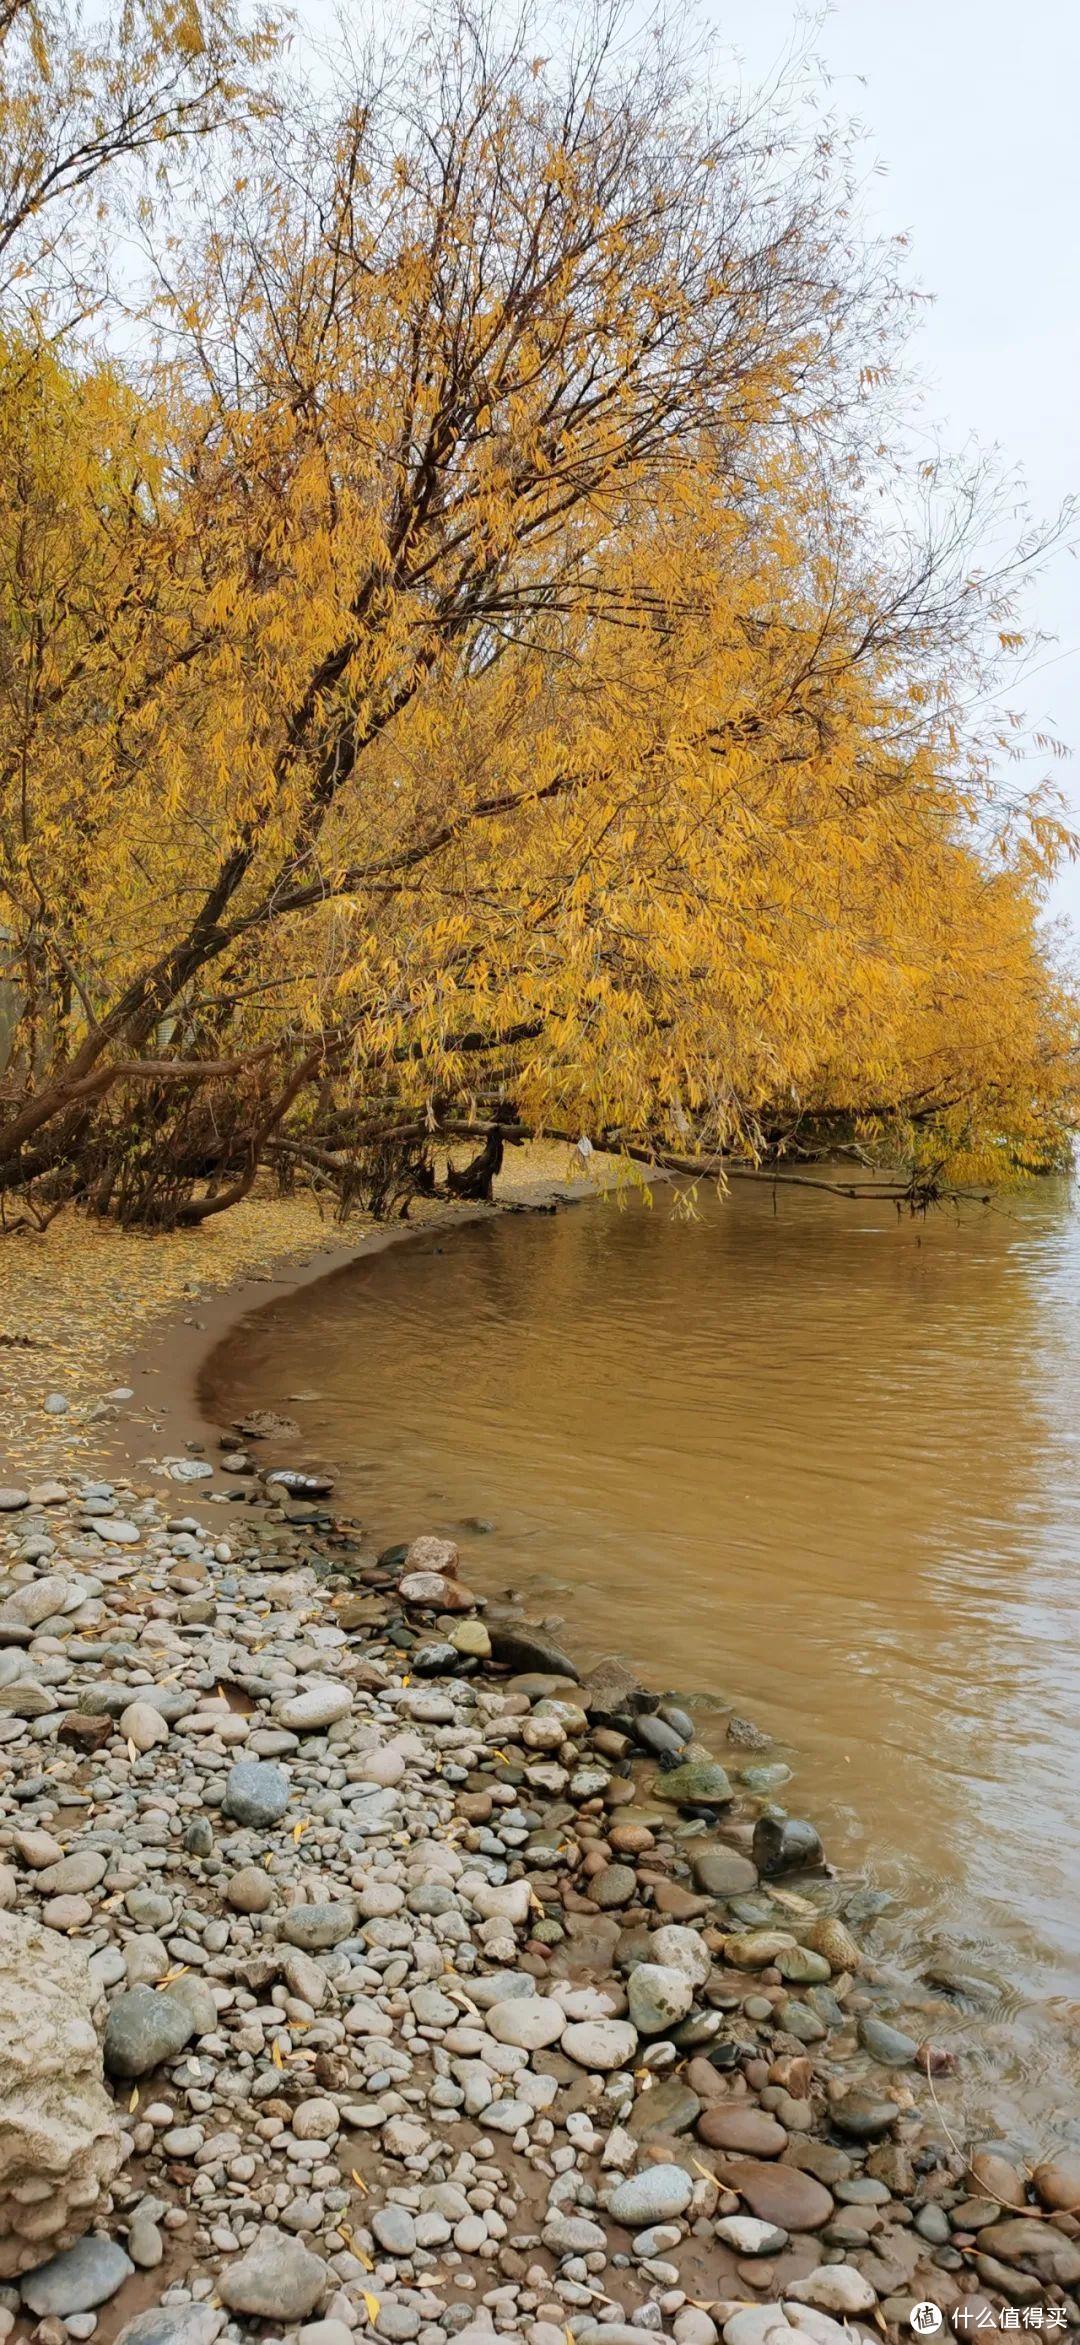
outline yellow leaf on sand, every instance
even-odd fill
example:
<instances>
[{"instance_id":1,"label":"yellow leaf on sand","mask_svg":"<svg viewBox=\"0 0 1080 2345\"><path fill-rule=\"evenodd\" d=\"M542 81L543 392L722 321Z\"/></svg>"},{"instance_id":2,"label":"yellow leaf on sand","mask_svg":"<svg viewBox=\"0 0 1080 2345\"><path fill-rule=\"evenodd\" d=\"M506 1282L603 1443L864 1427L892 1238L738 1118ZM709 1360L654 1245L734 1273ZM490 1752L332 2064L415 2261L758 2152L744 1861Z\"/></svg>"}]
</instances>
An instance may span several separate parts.
<instances>
[{"instance_id":1,"label":"yellow leaf on sand","mask_svg":"<svg viewBox=\"0 0 1080 2345\"><path fill-rule=\"evenodd\" d=\"M368 2187L356 2169L350 2169L351 2179L359 2191L364 2195L368 2195Z\"/></svg>"}]
</instances>

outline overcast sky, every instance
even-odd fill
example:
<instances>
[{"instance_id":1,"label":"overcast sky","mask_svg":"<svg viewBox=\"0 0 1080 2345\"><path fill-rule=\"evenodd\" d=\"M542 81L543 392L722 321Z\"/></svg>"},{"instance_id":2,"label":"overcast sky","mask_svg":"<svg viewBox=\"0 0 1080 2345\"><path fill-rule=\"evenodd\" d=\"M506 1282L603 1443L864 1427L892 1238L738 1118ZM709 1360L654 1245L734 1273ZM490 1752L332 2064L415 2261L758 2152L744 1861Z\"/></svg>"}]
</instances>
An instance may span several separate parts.
<instances>
[{"instance_id":1,"label":"overcast sky","mask_svg":"<svg viewBox=\"0 0 1080 2345\"><path fill-rule=\"evenodd\" d=\"M933 299L919 337L922 368L949 437L961 442L971 433L1022 467L1035 512L1048 517L1080 486L1080 11L1075 0L837 0L812 42L830 73L837 110L857 116L867 129L867 160L884 163L887 175L872 180L867 199L883 227L911 231L913 273ZM1069 743L1074 755L1056 772L1080 823L1080 559L1061 550L1032 591L1028 605L1033 622L1056 636L1017 696L1037 725ZM796 14L789 0L706 0L709 19L742 55L748 78L758 79L786 52ZM1080 933L1080 863L1065 875L1056 895Z\"/></svg>"},{"instance_id":2,"label":"overcast sky","mask_svg":"<svg viewBox=\"0 0 1080 2345\"><path fill-rule=\"evenodd\" d=\"M810 38L830 77L835 110L864 125L868 208L880 228L910 232L912 274L933 300L925 311L918 348L931 409L958 447L974 438L1023 470L1034 513L1048 519L1080 486L1080 11L1077 0L835 0ZM1080 558L1061 549L1029 595L1027 618L1058 640L1035 656L1038 667L1012 695L1037 727L1070 744L1073 755L1056 773L1080 825ZM747 82L766 79L819 14L787 0L699 0L699 12L739 59ZM1055 900L1080 934L1080 862L1064 875ZM298 21L324 34L335 16L334 0L296 0ZM403 14L419 13L421 0L397 0Z\"/></svg>"}]
</instances>

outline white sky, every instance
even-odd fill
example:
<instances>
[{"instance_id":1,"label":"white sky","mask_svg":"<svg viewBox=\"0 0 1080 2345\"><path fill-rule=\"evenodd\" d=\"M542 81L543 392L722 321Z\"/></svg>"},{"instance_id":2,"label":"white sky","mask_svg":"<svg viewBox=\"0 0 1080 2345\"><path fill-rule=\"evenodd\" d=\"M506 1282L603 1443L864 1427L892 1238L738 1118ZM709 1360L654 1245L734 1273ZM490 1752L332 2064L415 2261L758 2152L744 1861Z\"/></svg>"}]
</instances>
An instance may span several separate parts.
<instances>
[{"instance_id":1,"label":"white sky","mask_svg":"<svg viewBox=\"0 0 1080 2345\"><path fill-rule=\"evenodd\" d=\"M868 212L882 230L910 232L912 275L933 301L925 311L918 352L931 414L959 448L972 438L1021 469L1035 515L1049 519L1080 486L1080 12L1077 0L833 0L809 43L830 76L835 111L864 125ZM1009 693L1039 729L1067 743L1074 754L1054 771L1080 827L1080 560L1064 547L1056 551L1027 598L1027 621L1058 640L1036 654L1027 680ZM790 0L697 0L700 14L739 59L748 82L765 79L818 16ZM295 0L298 23L325 37L333 22L335 0ZM1065 873L1054 898L1080 935L1080 861ZM419 13L423 0L397 0L404 14Z\"/></svg>"},{"instance_id":2,"label":"white sky","mask_svg":"<svg viewBox=\"0 0 1080 2345\"><path fill-rule=\"evenodd\" d=\"M1080 488L1080 15L1076 0L836 0L812 42L831 76L835 107L867 127L867 159L888 167L868 190L868 203L884 229L911 231L913 273L933 298L920 335L921 368L949 438L961 443L971 434L1022 468L1035 512L1047 517ZM1031 621L1060 640L1042 651L1015 698L1037 725L1070 745L1073 757L1055 772L1080 824L1080 560L1065 549L1057 551L1027 600ZM706 0L708 19L741 54L748 78L758 79L786 52L796 15L790 0ZM1063 876L1055 898L1080 934L1080 862Z\"/></svg>"}]
</instances>

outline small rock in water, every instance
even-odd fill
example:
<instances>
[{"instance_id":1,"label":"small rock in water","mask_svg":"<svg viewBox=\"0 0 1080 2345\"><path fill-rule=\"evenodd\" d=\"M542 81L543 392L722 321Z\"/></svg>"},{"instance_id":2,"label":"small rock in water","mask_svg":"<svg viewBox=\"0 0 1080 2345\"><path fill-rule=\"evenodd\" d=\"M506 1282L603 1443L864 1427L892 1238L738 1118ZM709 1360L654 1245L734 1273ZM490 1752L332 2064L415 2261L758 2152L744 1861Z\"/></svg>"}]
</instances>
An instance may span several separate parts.
<instances>
[{"instance_id":1,"label":"small rock in water","mask_svg":"<svg viewBox=\"0 0 1080 2345\"><path fill-rule=\"evenodd\" d=\"M854 2086L835 2099L831 2106L832 2123L844 2133L861 2140L877 2140L888 2132L900 2114L897 2105Z\"/></svg>"},{"instance_id":2,"label":"small rock in water","mask_svg":"<svg viewBox=\"0 0 1080 2345\"><path fill-rule=\"evenodd\" d=\"M1075 2212L1080 2206L1080 2150L1072 2151L1063 2149L1050 2159L1045 2161L1036 2168L1033 2177L1036 2192L1042 2205L1050 2210Z\"/></svg>"},{"instance_id":3,"label":"small rock in water","mask_svg":"<svg viewBox=\"0 0 1080 2345\"><path fill-rule=\"evenodd\" d=\"M683 1805L719 1806L731 1803L733 1790L725 1769L717 1762L709 1760L689 1760L657 1778L654 1787L659 1797Z\"/></svg>"},{"instance_id":4,"label":"small rock in water","mask_svg":"<svg viewBox=\"0 0 1080 2345\"><path fill-rule=\"evenodd\" d=\"M293 1496L310 1499L322 1498L331 1494L334 1488L334 1478L328 1474L286 1468L275 1470L265 1476L268 1486L280 1487Z\"/></svg>"},{"instance_id":5,"label":"small rock in water","mask_svg":"<svg viewBox=\"0 0 1080 2345\"><path fill-rule=\"evenodd\" d=\"M860 2017L858 2030L861 2043L879 2065L901 2067L913 2064L919 2048L912 2038L871 2014L864 2014Z\"/></svg>"},{"instance_id":6,"label":"small rock in water","mask_svg":"<svg viewBox=\"0 0 1080 2345\"><path fill-rule=\"evenodd\" d=\"M430 1572L451 1577L456 1577L459 1563L459 1550L455 1541L428 1534L413 1540L400 1558L406 1572Z\"/></svg>"},{"instance_id":7,"label":"small rock in water","mask_svg":"<svg viewBox=\"0 0 1080 2345\"><path fill-rule=\"evenodd\" d=\"M766 1815L760 1817L755 1826L753 1838L753 1858L760 1872L767 1877L798 1869L809 1869L820 1865L823 1853L820 1838L815 1828L807 1821L790 1817L778 1818Z\"/></svg>"},{"instance_id":8,"label":"small rock in water","mask_svg":"<svg viewBox=\"0 0 1080 2345\"><path fill-rule=\"evenodd\" d=\"M746 1855L717 1841L695 1851L691 1857L692 1872L697 1887L707 1895L723 1898L747 1894L757 1886L758 1878L757 1868Z\"/></svg>"}]
</instances>

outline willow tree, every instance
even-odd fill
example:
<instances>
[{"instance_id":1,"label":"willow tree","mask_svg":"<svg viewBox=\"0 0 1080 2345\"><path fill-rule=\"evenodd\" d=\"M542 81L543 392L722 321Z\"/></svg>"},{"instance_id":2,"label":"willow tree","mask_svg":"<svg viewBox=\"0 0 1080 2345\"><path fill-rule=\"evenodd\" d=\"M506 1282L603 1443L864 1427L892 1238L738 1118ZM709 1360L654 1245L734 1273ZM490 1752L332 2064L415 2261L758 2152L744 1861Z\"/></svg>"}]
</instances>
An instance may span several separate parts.
<instances>
[{"instance_id":1,"label":"willow tree","mask_svg":"<svg viewBox=\"0 0 1080 2345\"><path fill-rule=\"evenodd\" d=\"M39 315L59 300L61 322L84 321L102 295L100 230L116 233L121 178L129 203L150 190L160 198L200 144L257 106L260 74L277 45L271 20L253 14L246 22L227 0L132 0L95 25L69 0L0 0L0 299L8 310ZM58 323L52 307L47 321L54 334Z\"/></svg>"},{"instance_id":2,"label":"willow tree","mask_svg":"<svg viewBox=\"0 0 1080 2345\"><path fill-rule=\"evenodd\" d=\"M968 549L978 507L962 481L925 536L875 530L873 484L902 463L887 407L902 301L882 254L853 244L842 162L773 105L700 113L663 43L630 57L609 24L540 62L527 35L503 48L462 9L436 43L371 72L333 118L282 92L270 136L211 185L210 226L169 250L156 309L157 355L139 394L113 369L34 377L34 396L8 415L13 454L0 537L7 598L0 857L16 965L33 959L0 1129L0 1184L87 1185L100 1200L191 1218L242 1194L267 1151L337 1172L398 1148L416 1172L434 1133L495 1126L588 1132L642 1150L761 1152L810 1118L935 1129L935 1145L986 1147L1011 1130L1050 1146L1073 1111L1073 1016L1037 944L1038 896L1061 836L1041 803L1027 804L999 838L992 756L958 721L987 633L1011 642L1010 574L974 577ZM52 589L58 548L78 591ZM40 451L61 450L58 491Z\"/></svg>"}]
</instances>

